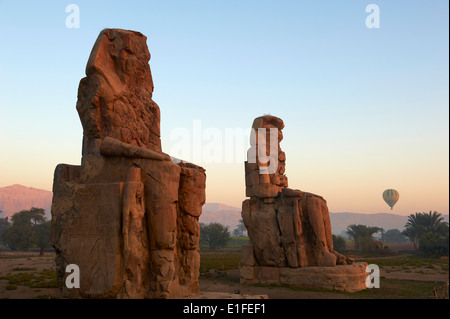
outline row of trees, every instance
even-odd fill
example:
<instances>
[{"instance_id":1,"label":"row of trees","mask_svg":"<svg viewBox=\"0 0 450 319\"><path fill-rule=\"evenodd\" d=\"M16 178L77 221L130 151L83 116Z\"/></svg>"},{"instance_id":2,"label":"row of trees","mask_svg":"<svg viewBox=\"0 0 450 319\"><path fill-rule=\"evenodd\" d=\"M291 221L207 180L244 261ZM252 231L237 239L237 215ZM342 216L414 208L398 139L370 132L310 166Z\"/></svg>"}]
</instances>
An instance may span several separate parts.
<instances>
[{"instance_id":1,"label":"row of trees","mask_svg":"<svg viewBox=\"0 0 450 319\"><path fill-rule=\"evenodd\" d=\"M16 250L25 251L31 248L36 247L40 248L40 255L44 255L45 249L50 247L50 221L46 220L44 209L38 208L32 208L29 210L24 210L13 215L10 223L7 217L0 219L0 242L8 247L12 250Z\"/></svg>"},{"instance_id":2,"label":"row of trees","mask_svg":"<svg viewBox=\"0 0 450 319\"><path fill-rule=\"evenodd\" d=\"M449 224L445 222L441 214L435 211L430 213L419 213L411 214L408 218L407 224L405 225L405 229L402 233L410 239L416 249L419 248L423 252L430 255L449 255Z\"/></svg>"},{"instance_id":3,"label":"row of trees","mask_svg":"<svg viewBox=\"0 0 450 319\"><path fill-rule=\"evenodd\" d=\"M41 256L45 253L45 249L50 247L50 221L46 221L44 209L36 208L19 212L11 216L11 222L8 221L8 218L0 218L0 243L8 247L12 250L25 251L35 247L39 247ZM212 249L218 248L226 246L231 237L228 227L218 223L212 223L207 225L201 224L201 235L200 239L201 243L207 245Z\"/></svg>"},{"instance_id":4,"label":"row of trees","mask_svg":"<svg viewBox=\"0 0 450 319\"><path fill-rule=\"evenodd\" d=\"M41 256L45 253L45 249L50 247L50 221L46 221L44 209L36 208L19 212L11 216L11 222L6 218L0 218L0 243L8 247L12 250L25 251L35 247L39 247ZM200 238L201 244L207 245L212 249L225 247L231 238L229 228L219 223L212 223L207 225L201 224L201 234ZM234 233L241 234L243 225L237 228Z\"/></svg>"},{"instance_id":5,"label":"row of trees","mask_svg":"<svg viewBox=\"0 0 450 319\"><path fill-rule=\"evenodd\" d=\"M445 222L440 212L430 212L428 213L416 213L409 216L403 233L396 229L392 229L385 232L382 228L363 225L349 225L346 232L354 241L356 250L371 251L374 247L374 234L381 233L381 241L385 243L402 242L406 237L413 243L415 248L428 255L449 255L449 224ZM46 248L50 248L50 221L46 220L44 208L33 208L13 214L9 223L8 218L0 218L0 243L14 250L27 250L34 247L40 248L40 255L44 254ZM201 244L207 245L212 249L226 246L231 237L228 227L218 223L211 223L207 225L201 224L200 240ZM333 235L333 240L336 250L345 252L345 240L340 236ZM240 223L232 233L236 237L245 235L246 230L241 219Z\"/></svg>"},{"instance_id":6,"label":"row of trees","mask_svg":"<svg viewBox=\"0 0 450 319\"><path fill-rule=\"evenodd\" d=\"M373 236L376 233L382 230L382 228L376 227L371 227L364 225L356 225L354 224L347 227L347 234L354 240L355 244L355 249L358 250L370 251L373 246L374 241Z\"/></svg>"},{"instance_id":7,"label":"row of trees","mask_svg":"<svg viewBox=\"0 0 450 319\"><path fill-rule=\"evenodd\" d=\"M200 245L207 245L211 249L219 248L227 246L231 238L231 236L228 225L227 227L219 223L211 223L207 225L200 223ZM242 218L236 227L233 231L232 236L235 237L247 237L247 230L244 224Z\"/></svg>"},{"instance_id":8,"label":"row of trees","mask_svg":"<svg viewBox=\"0 0 450 319\"><path fill-rule=\"evenodd\" d=\"M363 250L367 252L376 249L376 242L374 236L375 234L380 233L381 235L379 238L383 244L398 244L407 243L408 239L400 230L396 229L390 229L385 232L383 228L375 227L370 227L363 225L357 225L353 224L353 225L348 226L347 231L343 232L349 237L354 240L355 244L355 249ZM340 252L344 252L346 249L346 240L344 236L338 235L333 235L333 241L335 249Z\"/></svg>"},{"instance_id":9,"label":"row of trees","mask_svg":"<svg viewBox=\"0 0 450 319\"><path fill-rule=\"evenodd\" d=\"M233 231L233 237L247 237L247 230L244 224L242 218L241 220L240 218L239 223Z\"/></svg>"},{"instance_id":10,"label":"row of trees","mask_svg":"<svg viewBox=\"0 0 450 319\"><path fill-rule=\"evenodd\" d=\"M228 226L225 226L219 223L211 223L207 225L200 223L200 244L208 245L210 249L214 249L222 247L225 247L231 238Z\"/></svg>"},{"instance_id":11,"label":"row of trees","mask_svg":"<svg viewBox=\"0 0 450 319\"><path fill-rule=\"evenodd\" d=\"M354 240L356 250L369 251L376 247L375 243L374 234L381 233L381 241L384 243L398 243L408 239L414 244L415 249L419 249L423 253L427 255L440 256L449 254L449 224L445 222L441 214L437 212L431 212L427 213L416 213L410 215L403 231L392 229L385 232L381 227L372 227L364 225L358 225L354 224L348 226L346 232L350 238ZM345 240L340 236L332 236L337 250L345 250Z\"/></svg>"}]
</instances>

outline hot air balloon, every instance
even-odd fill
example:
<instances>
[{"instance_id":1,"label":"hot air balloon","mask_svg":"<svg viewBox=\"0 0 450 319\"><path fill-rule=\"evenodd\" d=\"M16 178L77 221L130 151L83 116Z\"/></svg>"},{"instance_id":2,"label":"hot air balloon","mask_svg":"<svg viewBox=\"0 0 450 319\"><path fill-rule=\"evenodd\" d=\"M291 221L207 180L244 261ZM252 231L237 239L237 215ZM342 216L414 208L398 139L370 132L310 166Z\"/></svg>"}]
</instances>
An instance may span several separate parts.
<instances>
[{"instance_id":1,"label":"hot air balloon","mask_svg":"<svg viewBox=\"0 0 450 319\"><path fill-rule=\"evenodd\" d=\"M382 196L384 200L391 208L392 211L394 205L395 205L399 198L399 192L393 189L388 189L383 192Z\"/></svg>"}]
</instances>

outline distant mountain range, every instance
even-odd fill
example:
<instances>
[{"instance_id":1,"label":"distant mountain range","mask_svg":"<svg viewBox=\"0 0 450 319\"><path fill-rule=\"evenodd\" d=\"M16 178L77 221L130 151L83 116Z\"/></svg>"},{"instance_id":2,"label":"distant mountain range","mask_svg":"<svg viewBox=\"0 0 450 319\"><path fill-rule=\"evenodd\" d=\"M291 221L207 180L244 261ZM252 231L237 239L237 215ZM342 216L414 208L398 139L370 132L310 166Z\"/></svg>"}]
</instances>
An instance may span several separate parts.
<instances>
[{"instance_id":1,"label":"distant mountain range","mask_svg":"<svg viewBox=\"0 0 450 319\"><path fill-rule=\"evenodd\" d=\"M407 222L408 216L385 213L367 214L363 214L343 212L344 213L330 213L330 219L332 227L332 232L337 235L341 235L342 231L345 231L348 225L355 224L360 224L368 226L374 226L383 228L385 231L391 229L396 229L403 230L405 225ZM449 222L449 215L443 215L444 221Z\"/></svg>"},{"instance_id":2,"label":"distant mountain range","mask_svg":"<svg viewBox=\"0 0 450 319\"><path fill-rule=\"evenodd\" d=\"M242 219L241 214L241 209L236 207L229 206L224 204L216 203L205 203L202 209L202 213L198 221L201 223L207 224L215 222L228 226L231 232L236 228L239 223L239 220Z\"/></svg>"},{"instance_id":3,"label":"distant mountain range","mask_svg":"<svg viewBox=\"0 0 450 319\"><path fill-rule=\"evenodd\" d=\"M385 213L368 214L344 212L342 213L330 213L330 219L333 234L339 235L346 230L348 225L355 224L360 224L368 226L375 226L383 228L384 230L395 229L403 230L408 218L408 216ZM228 226L231 231L235 229L241 218L241 209L239 208L216 203L208 203L203 206L203 211L199 221L206 224L213 222L217 222L222 224ZM443 215L445 221L449 223L449 215Z\"/></svg>"},{"instance_id":4,"label":"distant mountain range","mask_svg":"<svg viewBox=\"0 0 450 319\"><path fill-rule=\"evenodd\" d=\"M14 213L34 207L39 208L44 208L46 212L46 217L50 220L50 210L52 198L52 192L31 187L27 187L22 185L15 184L13 185L4 187L0 187L0 212L0 218L12 216Z\"/></svg>"},{"instance_id":5,"label":"distant mountain range","mask_svg":"<svg viewBox=\"0 0 450 319\"><path fill-rule=\"evenodd\" d=\"M52 192L16 184L5 187L0 187L0 218L12 216L14 213L34 207L45 209L47 218L50 219L50 212L52 197ZM353 224L360 224L380 227L385 230L392 229L397 229L402 230L407 221L407 216L385 213L371 214L367 214L343 212L344 213L330 213L330 217L333 234L339 235L346 230L347 226ZM203 212L199 219L200 223L208 224L213 222L217 222L229 227L229 231L233 231L237 226L241 218L241 208L234 207L219 203L206 203L203 207ZM445 221L449 223L449 215L443 215Z\"/></svg>"}]
</instances>

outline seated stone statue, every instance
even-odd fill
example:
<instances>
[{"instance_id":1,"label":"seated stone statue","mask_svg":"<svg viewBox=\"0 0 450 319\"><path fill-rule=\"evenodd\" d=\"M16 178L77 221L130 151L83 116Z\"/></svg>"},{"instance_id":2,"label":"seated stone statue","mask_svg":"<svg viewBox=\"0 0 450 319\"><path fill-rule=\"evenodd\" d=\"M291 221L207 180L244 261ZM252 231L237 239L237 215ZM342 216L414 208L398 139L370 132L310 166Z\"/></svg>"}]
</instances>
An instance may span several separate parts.
<instances>
[{"instance_id":1,"label":"seated stone statue","mask_svg":"<svg viewBox=\"0 0 450 319\"><path fill-rule=\"evenodd\" d=\"M152 100L153 82L149 65L150 54L146 44L146 37L138 32L115 29L105 29L100 34L92 50L86 69L86 77L79 82L77 109L83 128L83 146L81 166L59 164L55 170L53 188L51 241L56 251L56 261L58 280L66 297L79 298L179 298L199 293L198 279L200 263L199 246L200 227L198 221L205 199L205 169L190 163L172 162L171 157L161 151L160 128L160 111L158 105ZM80 289L69 289L64 285L66 274L65 269L68 264L77 264L80 270Z\"/></svg>"},{"instance_id":2,"label":"seated stone statue","mask_svg":"<svg viewBox=\"0 0 450 319\"><path fill-rule=\"evenodd\" d=\"M251 199L246 199L242 205L242 216L250 238L252 249L246 250L253 255L257 266L288 267L329 266L351 264L353 260L342 255L334 250L333 245L330 219L326 201L320 196L298 190L288 188L288 180L285 174L285 166L286 156L279 146L283 136L282 131L284 124L281 119L273 116L267 115L255 119L252 126L251 146L248 153L248 159L245 163L246 194Z\"/></svg>"}]
</instances>

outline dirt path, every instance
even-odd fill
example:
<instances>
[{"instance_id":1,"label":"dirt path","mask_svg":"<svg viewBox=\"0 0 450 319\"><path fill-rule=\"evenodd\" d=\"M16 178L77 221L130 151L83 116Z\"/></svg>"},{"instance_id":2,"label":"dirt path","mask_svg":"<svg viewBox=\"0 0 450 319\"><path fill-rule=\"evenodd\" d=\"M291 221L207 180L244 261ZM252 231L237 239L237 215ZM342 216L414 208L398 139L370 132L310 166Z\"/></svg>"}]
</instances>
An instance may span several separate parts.
<instances>
[{"instance_id":1,"label":"dirt path","mask_svg":"<svg viewBox=\"0 0 450 319\"><path fill-rule=\"evenodd\" d=\"M239 282L240 275L238 269L227 270L225 277L213 278L209 278L202 276L199 279L200 290L203 292L224 292L232 294L235 293L239 293L243 295L268 295L268 299L349 299L349 296L331 292L320 292L295 290L287 287L262 287L242 285Z\"/></svg>"},{"instance_id":2,"label":"dirt path","mask_svg":"<svg viewBox=\"0 0 450 319\"><path fill-rule=\"evenodd\" d=\"M44 257L39 257L37 253L12 253L2 252L0 258L0 298L19 299L46 298L62 298L61 291L57 288L32 288L21 283L11 284L6 277L11 276L19 276L22 274L28 274L31 276L39 277L42 272L50 273L55 270L54 253L47 253ZM314 291L275 286L249 286L240 284L240 276L239 269L232 269L225 271L225 276L214 278L200 276L199 280L200 290L203 292L225 293L233 297L234 294L238 295L267 295L269 299L344 299L359 298L356 296L330 291ZM426 282L446 282L448 275L448 271L441 265L433 265L433 267L395 266L386 266L380 267L380 274L382 278L404 280L408 280Z\"/></svg>"},{"instance_id":3,"label":"dirt path","mask_svg":"<svg viewBox=\"0 0 450 319\"><path fill-rule=\"evenodd\" d=\"M298 291L285 287L264 287L244 286L239 283L239 269L234 269L226 271L226 276L218 278L208 278L201 276L199 279L200 288L202 292L219 292L233 294L238 293L244 295L267 295L271 299L325 299L334 298L338 299L350 297L330 292L331 293L327 293L303 291ZM49 253L42 257L37 256L37 253L2 253L2 257L0 260L0 277L4 277L8 274L31 273L38 273L43 270L48 269L55 269L54 259L55 255ZM10 285L7 279L0 279L0 298L19 299L46 298L46 297L57 298L62 298L62 294L58 288L32 288L17 284L13 290L6 289Z\"/></svg>"},{"instance_id":4,"label":"dirt path","mask_svg":"<svg viewBox=\"0 0 450 319\"><path fill-rule=\"evenodd\" d=\"M39 257L37 252L28 252L14 253L2 252L0 262L0 298L15 299L49 298L61 298L62 294L58 288L32 288L19 284L9 284L9 280L4 278L9 274L15 276L23 273L38 276L42 271L55 269L55 261L54 263L55 253L48 253L41 257Z\"/></svg>"},{"instance_id":5,"label":"dirt path","mask_svg":"<svg viewBox=\"0 0 450 319\"><path fill-rule=\"evenodd\" d=\"M397 271L380 271L381 276L389 279L410 280L416 281L439 282L445 282L448 278L448 274L440 273L437 272L428 268L416 268L412 272ZM387 266L383 269L386 270Z\"/></svg>"}]
</instances>

